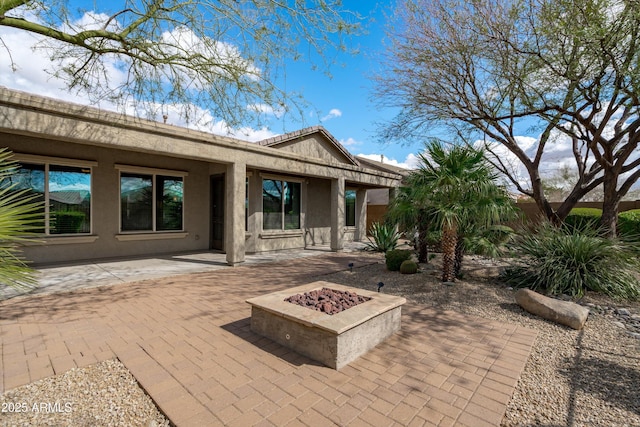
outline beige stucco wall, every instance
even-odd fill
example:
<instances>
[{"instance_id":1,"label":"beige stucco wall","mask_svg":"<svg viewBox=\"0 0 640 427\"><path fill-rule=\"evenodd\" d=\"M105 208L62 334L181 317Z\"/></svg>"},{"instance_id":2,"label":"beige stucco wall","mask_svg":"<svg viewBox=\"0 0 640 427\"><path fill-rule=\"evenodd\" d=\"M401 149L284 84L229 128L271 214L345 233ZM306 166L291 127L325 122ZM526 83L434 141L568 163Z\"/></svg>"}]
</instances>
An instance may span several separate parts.
<instances>
[{"instance_id":1,"label":"beige stucco wall","mask_svg":"<svg viewBox=\"0 0 640 427\"><path fill-rule=\"evenodd\" d=\"M225 174L225 228L224 245L229 263L243 262L245 252L257 252L331 244L332 249L340 250L343 238L352 240L355 231L344 227L344 188L396 187L400 182L400 176L394 172L363 168L347 156L325 130L302 132L274 148L121 115L0 88L0 144L20 153L93 161L98 163L93 172L93 187L92 234L98 237L91 243L66 242L60 251L55 246L65 238L47 238L47 247L37 246L26 248L27 257L39 263L121 256L134 256L209 249L211 240L211 175ZM169 240L157 233L150 239L124 239L119 236L119 173L116 164L150 168L185 171L184 190L184 234ZM301 181L301 230L276 231L262 230L262 178L276 175L292 177ZM244 231L244 176L250 177L248 227Z\"/></svg>"},{"instance_id":2,"label":"beige stucco wall","mask_svg":"<svg viewBox=\"0 0 640 427\"><path fill-rule=\"evenodd\" d=\"M60 236L45 238L46 245L27 246L24 251L26 258L38 264L64 261L164 253L209 249L209 165L202 162L169 158L155 155L87 146L83 146L14 135L0 134L2 145L8 147L16 153L37 155L55 158L96 161L98 165L92 169L92 234L99 237L92 243L67 243L70 239ZM119 171L114 165L121 164L151 168L184 171L188 173L184 180L184 230L188 235L177 239L141 240L137 241L120 241L115 237L119 234Z\"/></svg>"},{"instance_id":3,"label":"beige stucco wall","mask_svg":"<svg viewBox=\"0 0 640 427\"><path fill-rule=\"evenodd\" d=\"M229 163L241 162L252 168L277 172L282 171L297 175L332 179L342 178L349 182L358 183L372 187L393 187L399 185L399 175L366 169L347 163L328 163L326 159L315 157L308 149L306 154L296 153L205 133L98 110L88 107L76 105L0 88L0 107L5 114L0 114L0 131L7 128L11 133L34 136L47 135L48 139L148 153L154 153L176 158L185 158L216 163ZM314 140L314 136L308 136L307 140ZM303 147L307 143L301 140Z\"/></svg>"},{"instance_id":4,"label":"beige stucco wall","mask_svg":"<svg viewBox=\"0 0 640 427\"><path fill-rule=\"evenodd\" d=\"M308 194L307 182L304 177L275 173L272 171L266 171L258 169L253 169L249 171L249 214L247 236L246 241L246 249L247 253L271 251L289 249L301 249L305 247L303 229L299 230L263 230L262 201L262 183L263 179L270 179L295 180L301 183L300 221L303 228L306 221Z\"/></svg>"},{"instance_id":5,"label":"beige stucco wall","mask_svg":"<svg viewBox=\"0 0 640 427\"><path fill-rule=\"evenodd\" d=\"M278 144L276 149L283 151L294 153L314 158L322 159L329 164L350 163L350 160L325 138L322 137L318 134L314 135L311 135L303 139L285 142Z\"/></svg>"},{"instance_id":6,"label":"beige stucco wall","mask_svg":"<svg viewBox=\"0 0 640 427\"><path fill-rule=\"evenodd\" d=\"M331 240L331 182L327 180L312 178L303 179L301 183L301 230L278 231L262 229L262 178L265 173L270 177L281 177L286 180L287 175L275 175L270 172L262 172L258 170L249 170L249 216L246 243L246 251L250 253L288 249L301 249L321 245L329 245ZM351 242L354 238L355 228L348 228L345 232L345 239ZM294 176L290 179L301 179Z\"/></svg>"},{"instance_id":7,"label":"beige stucco wall","mask_svg":"<svg viewBox=\"0 0 640 427\"><path fill-rule=\"evenodd\" d=\"M99 237L92 243L65 243L65 237L51 237L44 239L48 246L40 245L26 247L24 251L26 258L37 264L127 256L162 254L189 251L208 250L210 246L211 203L210 198L210 176L226 173L226 165L189 160L136 152L75 144L0 133L4 145L16 153L38 155L53 159L60 158L98 162L92 171L92 234ZM262 171L258 169L247 169L249 184L249 207L245 245L246 252L250 253L289 249L301 249L318 245L329 245L331 241L331 181L327 179L307 178L294 175L276 174L272 171ZM184 171L188 173L184 181L184 225L185 237L134 241L120 241L116 237L119 233L119 172L115 164L123 164L140 167ZM301 229L281 232L262 229L262 181L264 176L301 180ZM354 239L354 228L345 228L344 233L345 240L350 241ZM51 249L64 243L63 250Z\"/></svg>"},{"instance_id":8,"label":"beige stucco wall","mask_svg":"<svg viewBox=\"0 0 640 427\"><path fill-rule=\"evenodd\" d=\"M308 246L325 245L330 244L331 236L331 213L330 209L331 203L331 184L329 180L309 179L309 193L311 196L308 202L308 210L305 239Z\"/></svg>"}]
</instances>

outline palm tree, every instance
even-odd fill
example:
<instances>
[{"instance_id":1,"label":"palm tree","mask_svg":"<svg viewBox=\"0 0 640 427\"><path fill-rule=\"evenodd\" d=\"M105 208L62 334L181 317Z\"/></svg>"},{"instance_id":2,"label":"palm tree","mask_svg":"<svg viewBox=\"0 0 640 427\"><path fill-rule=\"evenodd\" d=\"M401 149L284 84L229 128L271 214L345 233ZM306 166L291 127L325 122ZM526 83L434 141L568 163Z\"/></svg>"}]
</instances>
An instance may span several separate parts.
<instances>
[{"instance_id":1,"label":"palm tree","mask_svg":"<svg viewBox=\"0 0 640 427\"><path fill-rule=\"evenodd\" d=\"M422 175L412 172L407 175L404 180L404 185L400 187L395 197L390 201L386 215L388 221L398 225L400 229L410 233L417 232L416 244L418 253L418 262L423 263L428 262L428 253L427 236L432 227L430 219L432 215L431 208L428 201L421 197L422 188L425 184Z\"/></svg>"},{"instance_id":2,"label":"palm tree","mask_svg":"<svg viewBox=\"0 0 640 427\"><path fill-rule=\"evenodd\" d=\"M11 180L13 174L18 168L18 164L11 160L12 154L6 149L0 149L0 285L6 285L21 290L25 290L35 287L37 283L33 275L33 270L28 267L20 253L19 245L24 243L33 241L34 231L42 227L42 204L34 201L37 195L30 195L28 190L18 190L18 183Z\"/></svg>"},{"instance_id":3,"label":"palm tree","mask_svg":"<svg viewBox=\"0 0 640 427\"><path fill-rule=\"evenodd\" d=\"M452 145L448 148L440 141L434 140L425 145L425 151L420 154L421 168L412 173L418 175L411 180L422 184L412 194L420 200L422 205L430 207L431 220L442 232L443 271L442 282L453 282L460 269L462 258L462 241L458 239L500 223L506 215L515 211L506 191L497 184L498 175L484 157L484 152L465 145Z\"/></svg>"}]
</instances>

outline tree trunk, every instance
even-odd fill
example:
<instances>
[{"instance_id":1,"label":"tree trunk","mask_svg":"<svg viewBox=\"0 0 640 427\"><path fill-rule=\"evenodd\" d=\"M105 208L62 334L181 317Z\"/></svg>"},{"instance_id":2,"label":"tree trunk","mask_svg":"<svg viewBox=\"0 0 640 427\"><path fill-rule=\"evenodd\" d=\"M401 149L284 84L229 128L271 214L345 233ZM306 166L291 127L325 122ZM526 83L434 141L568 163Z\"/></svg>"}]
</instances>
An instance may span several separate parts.
<instances>
[{"instance_id":1,"label":"tree trunk","mask_svg":"<svg viewBox=\"0 0 640 427\"><path fill-rule=\"evenodd\" d=\"M583 193L577 193L576 191L572 191L572 192L561 204L556 211L556 215L562 224L566 218L574 207L576 206L582 196L586 195Z\"/></svg>"},{"instance_id":2,"label":"tree trunk","mask_svg":"<svg viewBox=\"0 0 640 427\"><path fill-rule=\"evenodd\" d=\"M606 169L603 182L603 198L602 215L600 225L602 235L608 238L615 238L617 235L617 221L620 199L620 198L617 192L617 174L609 173Z\"/></svg>"},{"instance_id":3,"label":"tree trunk","mask_svg":"<svg viewBox=\"0 0 640 427\"><path fill-rule=\"evenodd\" d=\"M544 190L542 185L542 181L540 177L537 169L531 169L527 168L532 181L533 198L541 213L553 224L557 226L561 224L562 220L558 216L551 206L548 200L544 194Z\"/></svg>"},{"instance_id":4,"label":"tree trunk","mask_svg":"<svg viewBox=\"0 0 640 427\"><path fill-rule=\"evenodd\" d=\"M442 282L455 282L455 253L457 241L457 229L456 224L444 224L442 232L442 250L443 254L442 277Z\"/></svg>"},{"instance_id":5,"label":"tree trunk","mask_svg":"<svg viewBox=\"0 0 640 427\"><path fill-rule=\"evenodd\" d=\"M464 254L463 247L463 242L462 238L458 235L455 249L454 272L455 278L460 278L463 259Z\"/></svg>"},{"instance_id":6,"label":"tree trunk","mask_svg":"<svg viewBox=\"0 0 640 427\"><path fill-rule=\"evenodd\" d=\"M428 246L427 242L428 228L426 225L419 221L418 239L417 243L418 255L418 263L428 263Z\"/></svg>"}]
</instances>

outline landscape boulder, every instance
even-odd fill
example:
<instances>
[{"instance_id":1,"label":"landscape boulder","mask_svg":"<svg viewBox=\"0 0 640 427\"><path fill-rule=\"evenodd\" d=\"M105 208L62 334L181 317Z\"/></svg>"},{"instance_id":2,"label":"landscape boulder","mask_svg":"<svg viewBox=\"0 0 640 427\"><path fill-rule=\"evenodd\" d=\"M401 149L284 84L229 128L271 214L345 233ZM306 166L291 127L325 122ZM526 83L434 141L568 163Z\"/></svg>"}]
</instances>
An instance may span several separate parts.
<instances>
[{"instance_id":1,"label":"landscape boulder","mask_svg":"<svg viewBox=\"0 0 640 427\"><path fill-rule=\"evenodd\" d=\"M551 321L579 330L583 328L589 313L588 309L575 303L568 301L562 301L542 295L529 289L520 289L515 295L516 302L526 311Z\"/></svg>"}]
</instances>

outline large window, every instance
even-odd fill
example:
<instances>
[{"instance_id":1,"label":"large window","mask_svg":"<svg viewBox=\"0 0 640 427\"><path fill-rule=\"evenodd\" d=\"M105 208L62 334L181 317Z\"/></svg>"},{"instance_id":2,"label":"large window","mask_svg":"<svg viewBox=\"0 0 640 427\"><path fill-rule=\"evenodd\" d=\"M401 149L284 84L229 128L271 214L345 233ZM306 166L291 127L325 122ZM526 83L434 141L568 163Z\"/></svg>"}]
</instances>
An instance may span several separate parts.
<instances>
[{"instance_id":1,"label":"large window","mask_svg":"<svg viewBox=\"0 0 640 427\"><path fill-rule=\"evenodd\" d=\"M356 209L356 190L346 190L345 195L345 213L346 211L345 225L349 227L355 227Z\"/></svg>"},{"instance_id":2,"label":"large window","mask_svg":"<svg viewBox=\"0 0 640 427\"><path fill-rule=\"evenodd\" d=\"M263 230L287 230L300 229L300 206L301 184L298 182L293 182L269 179L263 180Z\"/></svg>"},{"instance_id":3,"label":"large window","mask_svg":"<svg viewBox=\"0 0 640 427\"><path fill-rule=\"evenodd\" d=\"M124 232L179 231L183 230L183 177L158 174L151 174L128 172L122 171L120 175L121 221L121 230Z\"/></svg>"},{"instance_id":4,"label":"large window","mask_svg":"<svg viewBox=\"0 0 640 427\"><path fill-rule=\"evenodd\" d=\"M41 163L33 163L21 162L20 167L11 178L11 182L16 184L16 190L26 190L35 196L34 200L42 203L42 225L38 231L45 235L68 235L91 234L91 166L69 166L45 162Z\"/></svg>"}]
</instances>

